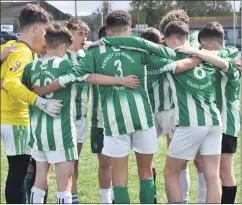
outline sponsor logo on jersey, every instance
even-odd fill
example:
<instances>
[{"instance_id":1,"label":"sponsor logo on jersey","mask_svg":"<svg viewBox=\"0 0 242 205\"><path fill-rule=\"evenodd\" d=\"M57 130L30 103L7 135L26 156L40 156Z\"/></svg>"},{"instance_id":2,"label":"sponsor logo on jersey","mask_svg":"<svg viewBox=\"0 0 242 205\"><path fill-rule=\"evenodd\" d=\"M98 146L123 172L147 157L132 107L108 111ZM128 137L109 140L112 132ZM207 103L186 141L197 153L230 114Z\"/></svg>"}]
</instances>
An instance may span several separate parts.
<instances>
[{"instance_id":1,"label":"sponsor logo on jersey","mask_svg":"<svg viewBox=\"0 0 242 205\"><path fill-rule=\"evenodd\" d=\"M21 62L19 61L17 61L15 65L15 66L10 68L10 71L14 72L20 69L21 65Z\"/></svg>"}]
</instances>

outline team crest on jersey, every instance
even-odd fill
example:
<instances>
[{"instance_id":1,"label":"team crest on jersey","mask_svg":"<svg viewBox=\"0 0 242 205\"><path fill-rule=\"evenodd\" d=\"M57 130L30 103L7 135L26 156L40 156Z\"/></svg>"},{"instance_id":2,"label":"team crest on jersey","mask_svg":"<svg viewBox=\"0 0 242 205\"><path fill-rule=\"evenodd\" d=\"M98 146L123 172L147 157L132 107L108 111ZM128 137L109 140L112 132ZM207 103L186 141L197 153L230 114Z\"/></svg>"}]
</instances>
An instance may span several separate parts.
<instances>
[{"instance_id":1,"label":"team crest on jersey","mask_svg":"<svg viewBox=\"0 0 242 205\"><path fill-rule=\"evenodd\" d=\"M14 72L20 69L21 65L21 62L19 61L17 61L15 65L15 66L10 68L10 71Z\"/></svg>"}]
</instances>

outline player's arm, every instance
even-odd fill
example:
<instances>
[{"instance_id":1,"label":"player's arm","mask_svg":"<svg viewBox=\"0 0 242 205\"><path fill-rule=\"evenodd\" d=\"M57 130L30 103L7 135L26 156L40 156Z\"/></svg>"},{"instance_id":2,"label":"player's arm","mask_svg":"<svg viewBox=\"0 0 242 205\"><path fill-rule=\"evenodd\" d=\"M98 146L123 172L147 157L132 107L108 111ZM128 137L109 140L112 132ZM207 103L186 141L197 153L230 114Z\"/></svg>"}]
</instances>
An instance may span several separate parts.
<instances>
[{"instance_id":1,"label":"player's arm","mask_svg":"<svg viewBox=\"0 0 242 205\"><path fill-rule=\"evenodd\" d=\"M222 58L206 50L199 50L193 47L187 46L185 47L183 47L177 48L177 51L188 54L193 55L194 55L200 58L204 61L211 64L216 67L224 70L228 70L229 66L229 64L228 60Z\"/></svg>"},{"instance_id":2,"label":"player's arm","mask_svg":"<svg viewBox=\"0 0 242 205\"><path fill-rule=\"evenodd\" d=\"M75 82L81 81L85 81L91 84L106 85L122 85L126 87L131 88L133 89L138 87L140 83L140 81L137 77L137 76L132 75L124 77L117 77L107 76L100 74L94 74L95 70L94 69L95 65L93 59L92 60L93 57L90 53L84 57L80 67L75 66L72 62L68 62L70 63L64 67L69 69L67 69L62 73L64 74L51 83L44 87L37 86L33 86L33 91L39 95L42 96L68 86Z\"/></svg>"},{"instance_id":3,"label":"player's arm","mask_svg":"<svg viewBox=\"0 0 242 205\"><path fill-rule=\"evenodd\" d=\"M4 78L3 85L4 89L15 98L27 103L30 104L34 105L35 102L38 96L38 95L31 91L21 82L24 69L26 64L32 60L31 57L32 55L23 51L19 52L14 52L10 54L7 60L8 70Z\"/></svg>"},{"instance_id":4,"label":"player's arm","mask_svg":"<svg viewBox=\"0 0 242 205\"><path fill-rule=\"evenodd\" d=\"M151 67L154 69L159 69L161 72L162 73L166 72L181 73L189 70L192 69L201 63L202 63L202 60L196 57L193 57L185 59L174 61L167 59L158 57L158 56L147 55L146 57L147 59L146 63Z\"/></svg>"},{"instance_id":5,"label":"player's arm","mask_svg":"<svg viewBox=\"0 0 242 205\"><path fill-rule=\"evenodd\" d=\"M163 58L165 58L173 60L176 58L176 53L171 49L165 46L161 46L150 41L137 37L128 36L124 36L120 37L118 36L116 37L104 37L102 40L105 44L114 46L122 48L131 50L135 50L148 53L154 54Z\"/></svg>"}]
</instances>

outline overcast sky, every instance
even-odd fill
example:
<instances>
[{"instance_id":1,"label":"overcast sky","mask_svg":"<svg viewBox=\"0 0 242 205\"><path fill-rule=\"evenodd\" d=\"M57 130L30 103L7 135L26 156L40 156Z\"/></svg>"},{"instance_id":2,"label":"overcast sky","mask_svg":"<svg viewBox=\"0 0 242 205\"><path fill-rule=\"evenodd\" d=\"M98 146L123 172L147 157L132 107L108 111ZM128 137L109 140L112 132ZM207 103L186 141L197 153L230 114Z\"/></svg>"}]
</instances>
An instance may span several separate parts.
<instances>
[{"instance_id":1,"label":"overcast sky","mask_svg":"<svg viewBox=\"0 0 242 205\"><path fill-rule=\"evenodd\" d=\"M77 12L79 16L88 15L97 10L97 9L102 7L102 1L77 1ZM69 13L73 15L75 14L75 5L74 1L46 1L51 4L65 13ZM130 1L110 1L111 3L111 8L114 10L119 9L124 10L128 10L130 6Z\"/></svg>"},{"instance_id":2,"label":"overcast sky","mask_svg":"<svg viewBox=\"0 0 242 205\"><path fill-rule=\"evenodd\" d=\"M95 11L99 8L102 7L102 1L77 1L77 11L79 16L84 15L88 15ZM74 1L46 1L51 4L65 13L69 13L73 15L75 14L75 5ZM130 6L130 1L110 1L111 3L111 8L114 10L119 9L124 10L128 10ZM240 2L239 0L235 1L237 11L239 10ZM232 3L233 6L233 1L231 1Z\"/></svg>"}]
</instances>

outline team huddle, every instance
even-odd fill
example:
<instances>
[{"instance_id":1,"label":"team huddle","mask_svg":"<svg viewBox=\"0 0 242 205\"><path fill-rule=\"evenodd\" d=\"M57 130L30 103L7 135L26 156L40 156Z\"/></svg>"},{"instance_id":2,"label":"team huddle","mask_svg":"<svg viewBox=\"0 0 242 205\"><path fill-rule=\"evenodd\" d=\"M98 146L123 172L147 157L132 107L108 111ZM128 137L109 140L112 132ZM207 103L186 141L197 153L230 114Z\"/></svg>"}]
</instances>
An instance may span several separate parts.
<instances>
[{"instance_id":1,"label":"team huddle","mask_svg":"<svg viewBox=\"0 0 242 205\"><path fill-rule=\"evenodd\" d=\"M87 118L88 103L91 99L91 150L98 155L98 174L101 198L103 203L130 203L128 188L128 157L131 150L135 152L140 183L140 203L157 203L156 195L154 154L158 151L158 136L167 136L167 153L164 171L165 189L168 203L187 203L189 199L189 171L187 164L189 160L194 160L198 177L198 203L234 203L237 189L233 166L241 121L240 110L240 92L241 62L237 58L239 51L236 47L229 46L225 47L223 26L217 22L211 22L198 32L190 32L188 24L189 18L183 10L174 10L166 14L160 22L160 30L151 27L144 30L139 37L133 37L131 27L132 19L128 12L117 10L108 14L105 25L98 32L99 40L89 45L85 45L90 31L82 20L73 18L65 22L52 22L52 18L44 9L32 4L27 4L20 12L18 16L20 27L20 41L11 40L1 46L1 139L4 144L9 165L5 191L6 203L46 203L48 195L48 189L51 167L55 165L57 189L57 203L81 203L77 192L78 162L82 146L86 139L88 123Z\"/></svg>"}]
</instances>

